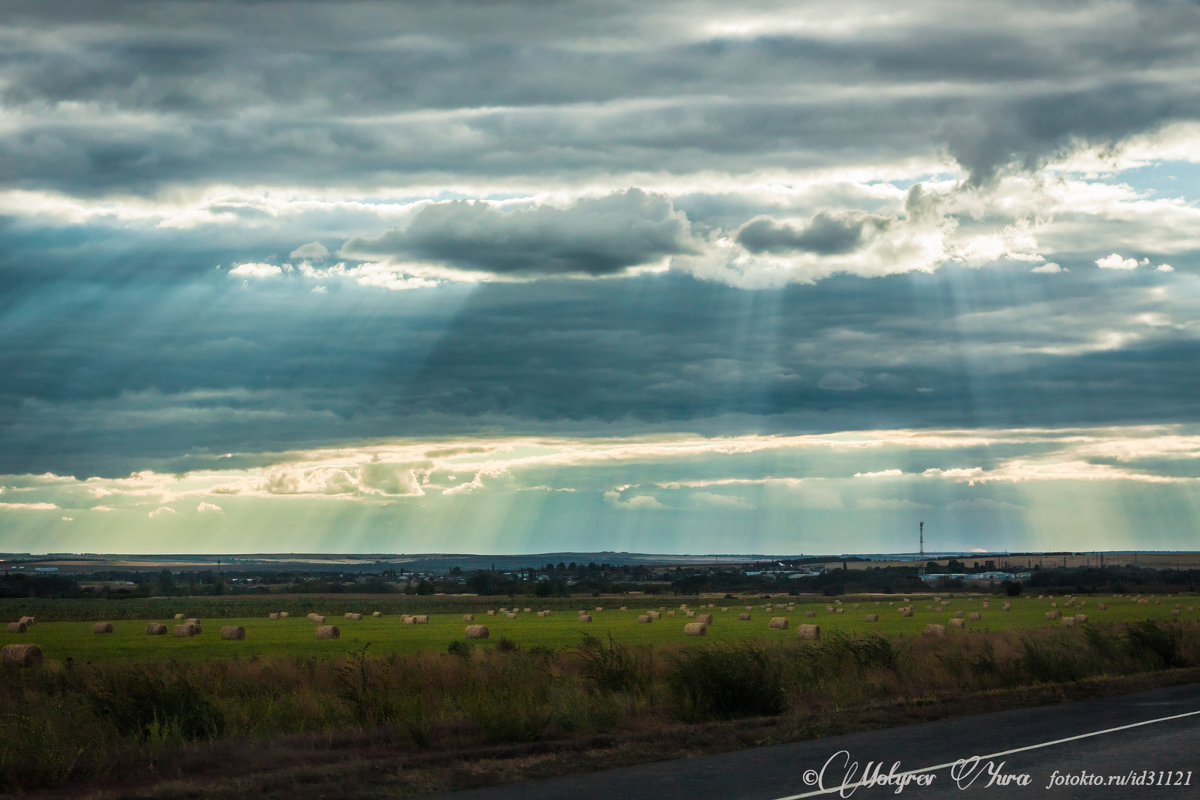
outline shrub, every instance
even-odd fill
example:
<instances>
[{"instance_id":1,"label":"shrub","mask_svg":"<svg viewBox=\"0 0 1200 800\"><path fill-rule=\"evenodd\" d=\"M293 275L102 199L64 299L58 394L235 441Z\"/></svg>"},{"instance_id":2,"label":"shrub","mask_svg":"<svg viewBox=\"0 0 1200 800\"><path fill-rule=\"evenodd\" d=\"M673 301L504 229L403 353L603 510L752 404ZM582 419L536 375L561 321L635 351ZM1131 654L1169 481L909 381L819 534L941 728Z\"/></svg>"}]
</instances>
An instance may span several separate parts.
<instances>
[{"instance_id":1,"label":"shrub","mask_svg":"<svg viewBox=\"0 0 1200 800\"><path fill-rule=\"evenodd\" d=\"M681 719L691 722L709 719L761 715L775 715L783 712L787 706L783 667L778 658L773 657L760 647L748 643L692 649L679 653L666 676Z\"/></svg>"},{"instance_id":2,"label":"shrub","mask_svg":"<svg viewBox=\"0 0 1200 800\"><path fill-rule=\"evenodd\" d=\"M650 670L630 647L616 643L610 633L608 644L590 635L585 635L576 652L582 662L583 673L595 689L617 692L643 693L650 682Z\"/></svg>"}]
</instances>

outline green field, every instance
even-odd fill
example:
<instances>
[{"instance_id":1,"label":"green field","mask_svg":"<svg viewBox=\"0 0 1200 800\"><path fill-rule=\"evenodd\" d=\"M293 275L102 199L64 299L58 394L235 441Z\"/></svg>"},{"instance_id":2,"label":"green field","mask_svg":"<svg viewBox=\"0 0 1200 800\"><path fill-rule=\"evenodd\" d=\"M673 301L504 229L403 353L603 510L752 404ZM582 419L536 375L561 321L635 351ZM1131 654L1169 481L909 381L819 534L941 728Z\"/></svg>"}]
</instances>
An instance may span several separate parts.
<instances>
[{"instance_id":1,"label":"green field","mask_svg":"<svg viewBox=\"0 0 1200 800\"><path fill-rule=\"evenodd\" d=\"M528 606L535 611L548 606L556 609L549 618L521 612L513 621L498 613L487 617L487 610L508 606L488 604L484 598L434 598L422 605L420 599L405 599L406 613L428 613L429 624L404 624L397 610L376 618L369 614L384 603L343 597L275 603L281 608L297 608L287 620L268 620L265 615L217 617L204 612L249 610L223 603L181 600L155 602L201 620L204 632L194 638L174 638L170 633L176 621L169 616L129 619L98 615L87 621L41 621L21 635L0 630L0 644L31 642L39 644L48 660L79 663L185 661L269 656L334 657L369 644L372 655L444 652L451 641L464 639L463 613L475 613L475 624L487 624L491 638L473 643L482 648L495 648L503 638L523 648L563 649L577 646L585 633L631 645L753 640L773 643L793 640L799 623L819 624L824 634L838 630L854 638L873 633L889 636L920 636L928 623L947 624L956 611L981 613L981 620L965 620L966 630L987 631L1058 627L1061 621L1044 619L1053 602L1065 614L1085 613L1094 624L1143 620L1197 619L1197 598L1190 596L1152 596L1142 604L1129 597L1080 596L1070 608L1064 598L1004 598L980 595L948 597L950 606L935 602L931 596L910 596L913 617L899 615L904 599L847 599L839 603L822 598L796 602L793 611L777 604L768 612L763 601L723 601L729 605L695 601L688 606L698 613L713 613L714 621L705 637L685 637L682 626L691 620L676 602L673 606L651 605L650 598L639 598L641 608L595 610L595 605L560 600ZM342 634L339 640L316 640L314 623L302 614L302 609L328 610L327 623L336 625ZM676 613L648 624L639 623L636 618L648 608L668 608ZM247 637L239 642L220 639L222 625L243 625ZM93 621L112 620L115 633L100 636L92 632ZM147 621L166 623L167 636L145 635ZM362 620L347 620L338 613L348 606L366 614ZM770 629L769 620L777 615L789 619L787 630ZM580 622L576 612L587 609L593 622ZM18 612L11 603L3 606L6 615L15 619ZM750 621L737 619L749 604L752 608ZM41 612L52 612L54 601L44 601ZM879 622L866 621L867 614L879 614ZM1011 611L1000 610L1003 602L1012 602ZM609 603L612 597L592 602ZM1177 605L1181 615L1171 615Z\"/></svg>"}]
</instances>

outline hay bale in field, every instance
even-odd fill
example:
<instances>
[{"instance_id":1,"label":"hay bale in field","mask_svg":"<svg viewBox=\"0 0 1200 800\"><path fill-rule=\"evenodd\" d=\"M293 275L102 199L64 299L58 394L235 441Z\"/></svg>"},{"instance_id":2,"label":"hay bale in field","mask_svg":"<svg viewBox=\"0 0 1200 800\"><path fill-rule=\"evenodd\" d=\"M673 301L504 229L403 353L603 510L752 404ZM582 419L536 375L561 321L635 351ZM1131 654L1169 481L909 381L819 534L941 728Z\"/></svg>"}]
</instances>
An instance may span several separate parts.
<instances>
[{"instance_id":1,"label":"hay bale in field","mask_svg":"<svg viewBox=\"0 0 1200 800\"><path fill-rule=\"evenodd\" d=\"M344 614L345 618L349 620L361 620L364 616L360 613L352 612L348 612Z\"/></svg>"},{"instance_id":2,"label":"hay bale in field","mask_svg":"<svg viewBox=\"0 0 1200 800\"><path fill-rule=\"evenodd\" d=\"M43 654L41 648L35 644L25 643L23 644L13 644L5 645L0 652L0 663L21 667L40 667L43 662Z\"/></svg>"},{"instance_id":3,"label":"hay bale in field","mask_svg":"<svg viewBox=\"0 0 1200 800\"><path fill-rule=\"evenodd\" d=\"M470 623L474 622L474 614L469 613L463 615L462 620L465 622Z\"/></svg>"},{"instance_id":4,"label":"hay bale in field","mask_svg":"<svg viewBox=\"0 0 1200 800\"><path fill-rule=\"evenodd\" d=\"M1057 607L1057 602L1051 602L1050 605L1053 608Z\"/></svg>"},{"instance_id":5,"label":"hay bale in field","mask_svg":"<svg viewBox=\"0 0 1200 800\"><path fill-rule=\"evenodd\" d=\"M835 610L833 606L826 606L826 613L834 613L834 609Z\"/></svg>"},{"instance_id":6,"label":"hay bale in field","mask_svg":"<svg viewBox=\"0 0 1200 800\"><path fill-rule=\"evenodd\" d=\"M982 608L986 610L990 608L990 602L986 601L985 600L982 604Z\"/></svg>"},{"instance_id":7,"label":"hay bale in field","mask_svg":"<svg viewBox=\"0 0 1200 800\"><path fill-rule=\"evenodd\" d=\"M769 628L786 630L788 628L789 622L788 618L784 617L772 617L769 622Z\"/></svg>"},{"instance_id":8,"label":"hay bale in field","mask_svg":"<svg viewBox=\"0 0 1200 800\"><path fill-rule=\"evenodd\" d=\"M414 624L415 619L414 616L407 614L401 614L401 620L402 624L410 625Z\"/></svg>"},{"instance_id":9,"label":"hay bale in field","mask_svg":"<svg viewBox=\"0 0 1200 800\"><path fill-rule=\"evenodd\" d=\"M187 623L179 625L175 625L173 629L173 636L177 638L188 638L194 636L196 633L195 626Z\"/></svg>"},{"instance_id":10,"label":"hay bale in field","mask_svg":"<svg viewBox=\"0 0 1200 800\"><path fill-rule=\"evenodd\" d=\"M696 617L696 612L693 610L689 610L685 612L686 616L690 618Z\"/></svg>"},{"instance_id":11,"label":"hay bale in field","mask_svg":"<svg viewBox=\"0 0 1200 800\"><path fill-rule=\"evenodd\" d=\"M603 607L599 606L595 607L595 609L596 612L601 612L605 609Z\"/></svg>"},{"instance_id":12,"label":"hay bale in field","mask_svg":"<svg viewBox=\"0 0 1200 800\"><path fill-rule=\"evenodd\" d=\"M414 615L413 620L413 624L429 624L429 619L428 615Z\"/></svg>"},{"instance_id":13,"label":"hay bale in field","mask_svg":"<svg viewBox=\"0 0 1200 800\"><path fill-rule=\"evenodd\" d=\"M99 622L94 624L93 629L93 634L112 634L114 630L112 622Z\"/></svg>"},{"instance_id":14,"label":"hay bale in field","mask_svg":"<svg viewBox=\"0 0 1200 800\"><path fill-rule=\"evenodd\" d=\"M677 614L677 612L673 610L666 612L669 618L670 617L675 617Z\"/></svg>"},{"instance_id":15,"label":"hay bale in field","mask_svg":"<svg viewBox=\"0 0 1200 800\"><path fill-rule=\"evenodd\" d=\"M981 612L972 612L967 616L971 620L981 620Z\"/></svg>"},{"instance_id":16,"label":"hay bale in field","mask_svg":"<svg viewBox=\"0 0 1200 800\"><path fill-rule=\"evenodd\" d=\"M661 619L662 612L658 611L651 611L647 614L654 620Z\"/></svg>"},{"instance_id":17,"label":"hay bale in field","mask_svg":"<svg viewBox=\"0 0 1200 800\"><path fill-rule=\"evenodd\" d=\"M1061 617L1061 626L1067 627L1074 626L1076 622L1075 618L1072 616Z\"/></svg>"},{"instance_id":18,"label":"hay bale in field","mask_svg":"<svg viewBox=\"0 0 1200 800\"><path fill-rule=\"evenodd\" d=\"M489 616L493 616L496 614L496 610L490 609L486 611L486 615Z\"/></svg>"},{"instance_id":19,"label":"hay bale in field","mask_svg":"<svg viewBox=\"0 0 1200 800\"><path fill-rule=\"evenodd\" d=\"M11 622L7 624L7 632L15 634L24 634L27 630L27 626L21 622Z\"/></svg>"},{"instance_id":20,"label":"hay bale in field","mask_svg":"<svg viewBox=\"0 0 1200 800\"><path fill-rule=\"evenodd\" d=\"M507 612L505 615L506 618L510 620L516 620L519 615L515 612Z\"/></svg>"},{"instance_id":21,"label":"hay bale in field","mask_svg":"<svg viewBox=\"0 0 1200 800\"><path fill-rule=\"evenodd\" d=\"M268 616L268 620L280 620L279 612L270 612Z\"/></svg>"},{"instance_id":22,"label":"hay bale in field","mask_svg":"<svg viewBox=\"0 0 1200 800\"><path fill-rule=\"evenodd\" d=\"M1061 612L1056 610L1054 611L1049 611L1045 612L1045 619L1050 620L1057 619L1061 617Z\"/></svg>"},{"instance_id":23,"label":"hay bale in field","mask_svg":"<svg viewBox=\"0 0 1200 800\"><path fill-rule=\"evenodd\" d=\"M728 607L721 607L721 609L720 609L722 613L727 613L729 609Z\"/></svg>"},{"instance_id":24,"label":"hay bale in field","mask_svg":"<svg viewBox=\"0 0 1200 800\"><path fill-rule=\"evenodd\" d=\"M879 614L869 614L865 615L865 621L872 622L879 622Z\"/></svg>"},{"instance_id":25,"label":"hay bale in field","mask_svg":"<svg viewBox=\"0 0 1200 800\"><path fill-rule=\"evenodd\" d=\"M618 610L624 612L622 611L627 611L627 607L625 606L620 606Z\"/></svg>"},{"instance_id":26,"label":"hay bale in field","mask_svg":"<svg viewBox=\"0 0 1200 800\"><path fill-rule=\"evenodd\" d=\"M1107 605L1104 603L1100 603L1097 605L1097 609L1102 611L1107 610Z\"/></svg>"},{"instance_id":27,"label":"hay bale in field","mask_svg":"<svg viewBox=\"0 0 1200 800\"><path fill-rule=\"evenodd\" d=\"M803 640L820 641L820 626L813 624L801 624L797 626L797 640Z\"/></svg>"},{"instance_id":28,"label":"hay bale in field","mask_svg":"<svg viewBox=\"0 0 1200 800\"><path fill-rule=\"evenodd\" d=\"M940 624L927 624L925 631L926 635L937 636L946 636L946 627Z\"/></svg>"},{"instance_id":29,"label":"hay bale in field","mask_svg":"<svg viewBox=\"0 0 1200 800\"><path fill-rule=\"evenodd\" d=\"M36 618L32 616L21 616L18 621L26 625L27 628L36 625Z\"/></svg>"},{"instance_id":30,"label":"hay bale in field","mask_svg":"<svg viewBox=\"0 0 1200 800\"><path fill-rule=\"evenodd\" d=\"M289 618L290 615L289 612L279 612L279 616L280 620Z\"/></svg>"},{"instance_id":31,"label":"hay bale in field","mask_svg":"<svg viewBox=\"0 0 1200 800\"><path fill-rule=\"evenodd\" d=\"M581 614L578 618L580 622L587 623L592 623L592 616L589 614Z\"/></svg>"},{"instance_id":32,"label":"hay bale in field","mask_svg":"<svg viewBox=\"0 0 1200 800\"><path fill-rule=\"evenodd\" d=\"M522 613L531 613L532 609L530 607L526 607L522 609Z\"/></svg>"},{"instance_id":33,"label":"hay bale in field","mask_svg":"<svg viewBox=\"0 0 1200 800\"><path fill-rule=\"evenodd\" d=\"M840 607L836 608L834 613L837 614L844 614L845 609Z\"/></svg>"},{"instance_id":34,"label":"hay bale in field","mask_svg":"<svg viewBox=\"0 0 1200 800\"><path fill-rule=\"evenodd\" d=\"M544 609L546 610L541 610L537 612L537 616L543 618L549 617L552 615L552 611L548 609Z\"/></svg>"},{"instance_id":35,"label":"hay bale in field","mask_svg":"<svg viewBox=\"0 0 1200 800\"><path fill-rule=\"evenodd\" d=\"M309 620L322 625L325 621L325 616L314 613L310 613L306 616Z\"/></svg>"},{"instance_id":36,"label":"hay bale in field","mask_svg":"<svg viewBox=\"0 0 1200 800\"><path fill-rule=\"evenodd\" d=\"M806 618L812 618L816 616L816 611L812 610L808 610L803 613Z\"/></svg>"},{"instance_id":37,"label":"hay bale in field","mask_svg":"<svg viewBox=\"0 0 1200 800\"><path fill-rule=\"evenodd\" d=\"M167 626L161 623L151 622L147 624L145 634L154 636L159 635L165 635L167 631Z\"/></svg>"},{"instance_id":38,"label":"hay bale in field","mask_svg":"<svg viewBox=\"0 0 1200 800\"><path fill-rule=\"evenodd\" d=\"M900 616L907 617L912 617L914 613L914 609L910 606L900 608Z\"/></svg>"},{"instance_id":39,"label":"hay bale in field","mask_svg":"<svg viewBox=\"0 0 1200 800\"><path fill-rule=\"evenodd\" d=\"M961 618L951 618L948 622L948 627L951 629L965 629L965 620Z\"/></svg>"},{"instance_id":40,"label":"hay bale in field","mask_svg":"<svg viewBox=\"0 0 1200 800\"><path fill-rule=\"evenodd\" d=\"M187 618L185 621L187 624L200 625L201 623L199 619L195 618Z\"/></svg>"},{"instance_id":41,"label":"hay bale in field","mask_svg":"<svg viewBox=\"0 0 1200 800\"><path fill-rule=\"evenodd\" d=\"M1077 613L1074 617L1076 623L1084 623L1088 621L1088 615L1081 613Z\"/></svg>"},{"instance_id":42,"label":"hay bale in field","mask_svg":"<svg viewBox=\"0 0 1200 800\"><path fill-rule=\"evenodd\" d=\"M384 614L380 611L375 611L371 614L373 618L381 618Z\"/></svg>"},{"instance_id":43,"label":"hay bale in field","mask_svg":"<svg viewBox=\"0 0 1200 800\"><path fill-rule=\"evenodd\" d=\"M747 613L740 613L738 616L739 621L751 621L751 614Z\"/></svg>"},{"instance_id":44,"label":"hay bale in field","mask_svg":"<svg viewBox=\"0 0 1200 800\"><path fill-rule=\"evenodd\" d=\"M1004 602L1002 605L1002 610L1005 611L1010 611L1011 609L1011 603L1009 602Z\"/></svg>"},{"instance_id":45,"label":"hay bale in field","mask_svg":"<svg viewBox=\"0 0 1200 800\"><path fill-rule=\"evenodd\" d=\"M336 626L330 625L321 625L316 628L315 638L324 640L335 639L340 639L340 631Z\"/></svg>"},{"instance_id":46,"label":"hay bale in field","mask_svg":"<svg viewBox=\"0 0 1200 800\"><path fill-rule=\"evenodd\" d=\"M638 622L647 624L652 623L653 619L649 614L643 614L638 616Z\"/></svg>"},{"instance_id":47,"label":"hay bale in field","mask_svg":"<svg viewBox=\"0 0 1200 800\"><path fill-rule=\"evenodd\" d=\"M961 619L964 617L964 611L960 610L956 611L955 611L953 616L956 618Z\"/></svg>"},{"instance_id":48,"label":"hay bale in field","mask_svg":"<svg viewBox=\"0 0 1200 800\"><path fill-rule=\"evenodd\" d=\"M465 637L469 639L488 639L490 635L490 631L488 626L479 624L481 625L468 625L465 629Z\"/></svg>"},{"instance_id":49,"label":"hay bale in field","mask_svg":"<svg viewBox=\"0 0 1200 800\"><path fill-rule=\"evenodd\" d=\"M178 613L174 615L174 620L180 621L185 619L185 615L181 613Z\"/></svg>"},{"instance_id":50,"label":"hay bale in field","mask_svg":"<svg viewBox=\"0 0 1200 800\"><path fill-rule=\"evenodd\" d=\"M686 623L683 630L684 634L690 636L706 636L707 632L707 625L699 622L692 622L690 623Z\"/></svg>"},{"instance_id":51,"label":"hay bale in field","mask_svg":"<svg viewBox=\"0 0 1200 800\"><path fill-rule=\"evenodd\" d=\"M702 623L706 625L712 625L714 621L714 615L706 613L697 615L696 620L697 622Z\"/></svg>"},{"instance_id":52,"label":"hay bale in field","mask_svg":"<svg viewBox=\"0 0 1200 800\"><path fill-rule=\"evenodd\" d=\"M221 630L221 638L224 640L245 640L245 630L243 626L223 626Z\"/></svg>"},{"instance_id":53,"label":"hay bale in field","mask_svg":"<svg viewBox=\"0 0 1200 800\"><path fill-rule=\"evenodd\" d=\"M747 605L743 607L746 612L751 612L753 609L753 607L749 605Z\"/></svg>"}]
</instances>

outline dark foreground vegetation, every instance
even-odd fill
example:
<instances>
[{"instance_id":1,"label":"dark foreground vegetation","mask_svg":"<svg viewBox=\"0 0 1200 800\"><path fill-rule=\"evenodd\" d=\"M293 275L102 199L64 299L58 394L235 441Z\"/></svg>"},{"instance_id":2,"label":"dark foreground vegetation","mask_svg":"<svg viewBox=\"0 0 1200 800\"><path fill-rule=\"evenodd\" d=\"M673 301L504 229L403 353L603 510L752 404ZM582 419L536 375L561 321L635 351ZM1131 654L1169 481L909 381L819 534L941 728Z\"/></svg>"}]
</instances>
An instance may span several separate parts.
<instances>
[{"instance_id":1,"label":"dark foreground vegetation","mask_svg":"<svg viewBox=\"0 0 1200 800\"><path fill-rule=\"evenodd\" d=\"M777 720L773 736L796 739L828 732L840 715L871 713L877 725L900 721L893 715L947 698L984 697L1036 687L1200 667L1200 623L1143 623L901 638L830 636L818 643L635 647L589 637L567 651L499 646L483 650L455 640L441 654L375 656L367 646L334 659L260 658L193 663L81 664L50 662L40 668L4 667L0 672L0 795L53 787L77 797L85 786L120 786L122 794L167 781L220 773L231 753L264 753L261 763L238 763L245 774L270 771L289 743L309 760L329 757L340 746L386 747L392 764L429 759L442 763L476 757L487 748L520 745L569 748L571 743L681 737L697 727L721 726L723 720L753 718ZM448 787L393 773L392 792L414 794ZM669 750L651 749L641 757L664 757Z\"/></svg>"}]
</instances>

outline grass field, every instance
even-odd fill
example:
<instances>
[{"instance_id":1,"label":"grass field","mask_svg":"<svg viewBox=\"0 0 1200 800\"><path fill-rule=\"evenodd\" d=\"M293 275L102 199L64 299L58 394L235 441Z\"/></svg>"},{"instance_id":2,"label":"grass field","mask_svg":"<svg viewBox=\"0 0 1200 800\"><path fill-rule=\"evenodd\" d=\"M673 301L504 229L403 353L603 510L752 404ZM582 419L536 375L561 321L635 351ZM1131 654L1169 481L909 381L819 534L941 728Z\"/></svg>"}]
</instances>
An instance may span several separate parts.
<instances>
[{"instance_id":1,"label":"grass field","mask_svg":"<svg viewBox=\"0 0 1200 800\"><path fill-rule=\"evenodd\" d=\"M296 607L287 620L268 620L265 615L218 618L205 613L221 610L236 613L245 609L209 601L155 601L201 620L204 631L194 638L176 638L169 634L176 621L170 616L124 619L98 615L89 621L39 622L22 635L0 630L0 644L31 642L39 644L48 660L79 663L186 661L273 656L302 657L339 656L369 643L372 655L444 652L451 642L464 639L463 613L475 613L475 623L489 626L490 639L472 643L483 649L496 648L502 639L524 648L564 649L577 646L585 633L629 645L746 641L783 642L795 639L796 625L817 623L825 634L839 631L856 638L871 633L887 636L921 635L929 623L947 624L957 611L981 614L981 620L965 619L966 631L1022 630L1061 626L1061 620L1046 620L1046 611L1059 610L1066 617L1080 612L1096 623L1175 619L1171 611L1178 606L1179 618L1196 621L1198 599L1191 596L1151 596L1141 603L1131 597L1080 596L1068 607L1066 598L1003 598L992 595L945 596L948 606L930 596L911 595L907 604L901 596L888 599L811 600L796 602L792 611L776 603L770 612L763 601L722 601L730 605L693 601L688 607L715 617L705 637L685 637L682 626L691 620L676 602L673 606L650 605L648 597L625 609L559 600L525 607L535 610L554 606L552 616L542 618L531 612L509 619L502 614L487 617L487 611L509 606L488 604L484 598L438 598L427 601L423 612L420 599L405 600L408 613L428 613L429 624L404 624L398 611L376 618L370 613L382 603L342 597L276 603L281 608ZM329 612L326 623L336 625L342 634L339 640L316 640L316 624L305 617L302 609L323 609ZM675 614L644 625L636 620L648 608L673 610ZM247 630L244 641L221 640L222 625L241 625ZM113 634L93 634L92 623L106 618L114 622ZM167 636L148 636L145 631L147 621L167 624ZM790 620L787 630L769 629L769 619L780 615ZM360 620L344 619L341 609L351 607L366 615ZM19 611L10 604L2 607L7 616L16 619ZM580 622L576 612L587 609L593 622ZM899 608L911 604L913 617L902 617ZM749 622L737 619L751 605ZM867 614L879 614L878 622L867 622ZM1005 602L1012 603L1010 612L1000 609Z\"/></svg>"}]
</instances>

